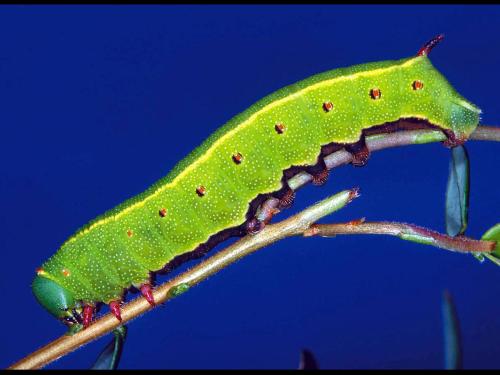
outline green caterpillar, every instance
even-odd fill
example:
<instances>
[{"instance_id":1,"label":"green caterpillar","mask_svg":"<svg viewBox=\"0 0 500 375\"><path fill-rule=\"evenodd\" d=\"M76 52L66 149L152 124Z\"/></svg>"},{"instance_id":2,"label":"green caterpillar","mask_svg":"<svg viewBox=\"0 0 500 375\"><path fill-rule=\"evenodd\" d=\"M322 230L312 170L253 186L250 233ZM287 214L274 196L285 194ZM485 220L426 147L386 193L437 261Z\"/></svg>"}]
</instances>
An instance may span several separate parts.
<instances>
[{"instance_id":1,"label":"green caterpillar","mask_svg":"<svg viewBox=\"0 0 500 375\"><path fill-rule=\"evenodd\" d=\"M125 202L89 223L66 241L57 252L38 269L32 287L36 298L49 312L68 325L79 323L88 327L97 304L106 303L120 321L120 304L126 290L136 286L150 303L154 304L151 283L151 273L169 269L186 260L203 254L217 243L230 236L257 231L267 222L256 217L256 210L266 197L278 197L282 208L289 205L293 196L285 181L296 170L309 168L315 183L323 183L327 176L322 158L331 151L343 147L353 153L353 165L363 165L369 156L364 140L365 134L398 130L400 120L413 122L415 127L439 127L447 136L446 145L450 147L464 142L479 123L480 109L462 97L432 65L427 55L442 38L441 34L423 46L416 56L399 60L370 63L324 72L284 88L264 98L229 121L184 159L166 176L143 193Z\"/></svg>"}]
</instances>

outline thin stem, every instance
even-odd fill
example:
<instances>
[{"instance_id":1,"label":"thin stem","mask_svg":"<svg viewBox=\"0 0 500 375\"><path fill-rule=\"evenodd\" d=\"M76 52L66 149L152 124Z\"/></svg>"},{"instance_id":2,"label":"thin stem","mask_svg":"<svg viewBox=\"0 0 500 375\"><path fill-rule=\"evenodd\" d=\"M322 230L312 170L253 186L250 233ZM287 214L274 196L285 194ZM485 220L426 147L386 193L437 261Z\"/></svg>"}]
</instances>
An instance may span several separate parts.
<instances>
[{"instance_id":1,"label":"thin stem","mask_svg":"<svg viewBox=\"0 0 500 375\"><path fill-rule=\"evenodd\" d=\"M357 191L346 191L338 194L288 219L276 224L268 225L256 235L248 235L227 248L207 259L195 267L158 287L154 292L154 298L159 303L165 302L243 257L261 248L286 237L303 234L307 231L310 225L322 217L344 206L357 196ZM106 314L87 328L71 336L64 335L36 351L12 365L10 369L29 369L40 368L111 331L121 324L110 314ZM442 132L434 130L413 130L367 137L367 148L372 151L407 145L444 141L445 137ZM137 298L123 307L122 314L123 323L130 321L153 308L142 298ZM479 126L469 139L480 140L500 141L500 127ZM328 156L325 160L329 169L346 164L352 161L352 156L343 149ZM312 176L302 171L287 182L291 188L295 190L312 181ZM463 249L463 241L459 244L456 239L450 238L443 242L429 243L440 248L439 244L448 244L457 251L478 251L472 247L467 250ZM488 241L476 241L484 244Z\"/></svg>"},{"instance_id":2,"label":"thin stem","mask_svg":"<svg viewBox=\"0 0 500 375\"><path fill-rule=\"evenodd\" d=\"M303 234L306 236L311 236L315 235L325 237L334 237L338 235L371 234L386 235L390 235L398 237L404 240L425 244L444 249L457 252L469 252L490 253L495 249L496 241L484 241L472 239L464 236L453 237L425 228L411 224L406 223L386 222L365 222L363 220L340 224L315 224Z\"/></svg>"},{"instance_id":3,"label":"thin stem","mask_svg":"<svg viewBox=\"0 0 500 375\"><path fill-rule=\"evenodd\" d=\"M182 292L204 280L218 271L230 265L239 259L281 239L301 234L319 219L345 206L358 196L357 189L343 191L322 201L287 219L275 224L266 226L263 230L255 235L249 235L178 276L155 289L153 295L157 303L163 303L173 298ZM70 336L65 335L59 338L12 365L9 369L34 369L42 367L85 344L94 340L118 327L121 323L111 314L106 314L87 328ZM152 308L144 298L137 298L123 306L121 314L123 324L136 318Z\"/></svg>"},{"instance_id":4,"label":"thin stem","mask_svg":"<svg viewBox=\"0 0 500 375\"><path fill-rule=\"evenodd\" d=\"M436 130L415 130L403 131L386 134L374 135L366 138L366 144L369 151L372 152L384 149L411 145L445 141L446 137L442 131ZM496 141L500 141L500 127L480 126L470 135L470 140ZM352 162L352 154L345 150L341 149L325 157L324 160L326 166L329 170ZM287 181L289 187L293 190L297 190L312 181L312 176L306 172L300 172Z\"/></svg>"},{"instance_id":5,"label":"thin stem","mask_svg":"<svg viewBox=\"0 0 500 375\"><path fill-rule=\"evenodd\" d=\"M481 125L483 126L478 126L474 132L471 135L470 139L476 140L495 141L500 142L500 127Z\"/></svg>"}]
</instances>

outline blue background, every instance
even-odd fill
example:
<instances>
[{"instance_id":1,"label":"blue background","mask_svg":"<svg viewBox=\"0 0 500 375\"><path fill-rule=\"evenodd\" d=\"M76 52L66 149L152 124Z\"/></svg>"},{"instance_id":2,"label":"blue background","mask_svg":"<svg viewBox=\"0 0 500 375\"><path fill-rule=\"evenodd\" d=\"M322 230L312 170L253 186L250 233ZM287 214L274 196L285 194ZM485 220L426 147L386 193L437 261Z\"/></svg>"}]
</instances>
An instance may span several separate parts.
<instances>
[{"instance_id":1,"label":"blue background","mask_svg":"<svg viewBox=\"0 0 500 375\"><path fill-rule=\"evenodd\" d=\"M411 56L433 35L443 32L447 38L431 53L431 59L463 95L484 109L484 124L499 124L500 7L490 6L1 6L0 11L0 224L2 323L0 366L5 367L63 333L65 329L36 303L29 287L35 270L65 239L88 220L141 191L161 177L219 126L266 94L318 72L359 63ZM462 328L465 368L499 368L500 271L491 263L479 264L474 258L388 237L347 236L334 239L290 238L235 263L187 293L131 323L121 368L297 368L301 348L313 350L321 368L443 368L441 301L443 289L449 289L455 299ZM370 220L405 221L444 231L444 197L450 152L437 143L375 152L366 168L343 167L335 170L326 186L302 188L295 205L282 218L342 189L360 185L362 197L326 221L349 220L365 216ZM472 172L469 236L478 237L497 222L500 209L498 159L499 145L491 142L468 142ZM105 337L52 364L51 368L88 368L109 338Z\"/></svg>"}]
</instances>

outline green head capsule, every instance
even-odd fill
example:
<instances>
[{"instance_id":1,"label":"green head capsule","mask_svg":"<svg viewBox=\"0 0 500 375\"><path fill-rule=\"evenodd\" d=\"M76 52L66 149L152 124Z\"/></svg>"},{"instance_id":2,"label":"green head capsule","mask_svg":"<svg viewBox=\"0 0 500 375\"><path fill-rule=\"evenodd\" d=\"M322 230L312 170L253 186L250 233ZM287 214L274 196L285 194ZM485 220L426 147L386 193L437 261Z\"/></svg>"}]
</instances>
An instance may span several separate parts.
<instances>
[{"instance_id":1,"label":"green head capsule","mask_svg":"<svg viewBox=\"0 0 500 375\"><path fill-rule=\"evenodd\" d=\"M75 323L75 321L72 310L75 306L75 300L72 293L56 282L44 276L37 275L32 284L32 289L35 296L39 303L50 313L58 319L71 323Z\"/></svg>"}]
</instances>

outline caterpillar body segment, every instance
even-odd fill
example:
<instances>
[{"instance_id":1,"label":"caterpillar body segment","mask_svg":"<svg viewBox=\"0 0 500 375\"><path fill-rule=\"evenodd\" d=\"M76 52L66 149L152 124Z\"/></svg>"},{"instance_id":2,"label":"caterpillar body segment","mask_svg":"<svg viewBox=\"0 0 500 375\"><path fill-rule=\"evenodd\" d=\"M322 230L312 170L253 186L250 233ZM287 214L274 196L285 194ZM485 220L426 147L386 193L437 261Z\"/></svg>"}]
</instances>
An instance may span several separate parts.
<instances>
[{"instance_id":1,"label":"caterpillar body segment","mask_svg":"<svg viewBox=\"0 0 500 375\"><path fill-rule=\"evenodd\" d=\"M417 56L405 59L364 64L328 71L286 87L266 97L232 119L174 167L170 173L143 193L130 199L84 226L65 242L57 252L41 266L33 283L33 291L39 302L54 315L69 324L83 321L88 325L94 310L88 307L102 302L108 304L116 317L121 319L119 306L125 290L135 285L153 306L150 275L173 263L203 254L215 243L246 228L250 231L259 230L278 209L288 207L295 195L284 187L283 173L297 166L317 166L318 156L324 153L328 145L343 145L356 155L352 164L363 165L368 157L363 133L403 119L425 122L444 131L451 143L465 141L478 124L480 110L457 93L449 83L431 64L427 54L435 44L430 42ZM258 211L263 219L248 217L254 199L281 191L283 193L274 207ZM318 186L326 181L329 172L322 165L313 179Z\"/></svg>"}]
</instances>

